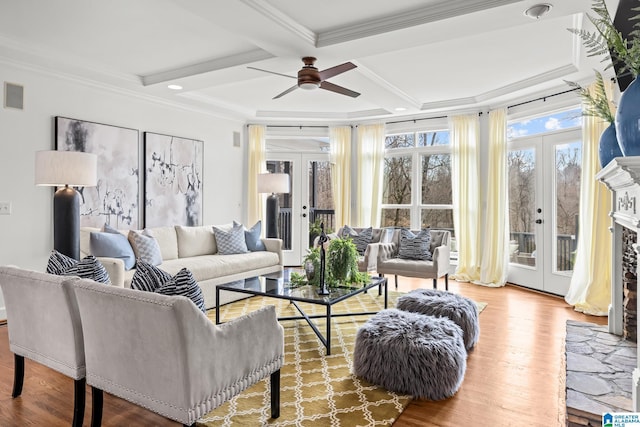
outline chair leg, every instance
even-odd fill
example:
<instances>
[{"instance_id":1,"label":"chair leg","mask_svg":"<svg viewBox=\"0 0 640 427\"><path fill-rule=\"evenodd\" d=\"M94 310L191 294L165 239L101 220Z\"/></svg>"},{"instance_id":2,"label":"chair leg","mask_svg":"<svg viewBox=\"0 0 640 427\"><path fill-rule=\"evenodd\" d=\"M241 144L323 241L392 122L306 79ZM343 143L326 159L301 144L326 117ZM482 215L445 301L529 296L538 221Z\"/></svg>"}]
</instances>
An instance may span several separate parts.
<instances>
[{"instance_id":1,"label":"chair leg","mask_svg":"<svg viewBox=\"0 0 640 427\"><path fill-rule=\"evenodd\" d=\"M85 378L74 380L74 413L72 427L82 427L85 410L86 394L85 384L86 382Z\"/></svg>"},{"instance_id":2,"label":"chair leg","mask_svg":"<svg viewBox=\"0 0 640 427\"><path fill-rule=\"evenodd\" d=\"M398 286L398 277L399 276L395 275L395 287L397 290Z\"/></svg>"},{"instance_id":3,"label":"chair leg","mask_svg":"<svg viewBox=\"0 0 640 427\"><path fill-rule=\"evenodd\" d=\"M271 405L271 417L275 419L280 416L280 368L278 370L272 373L270 377L270 383Z\"/></svg>"},{"instance_id":4,"label":"chair leg","mask_svg":"<svg viewBox=\"0 0 640 427\"><path fill-rule=\"evenodd\" d=\"M433 289L437 289L437 280L439 279L435 278L433 280Z\"/></svg>"},{"instance_id":5,"label":"chair leg","mask_svg":"<svg viewBox=\"0 0 640 427\"><path fill-rule=\"evenodd\" d=\"M449 291L448 290L448 274L449 273L445 274L444 279L445 277L445 290Z\"/></svg>"},{"instance_id":6,"label":"chair leg","mask_svg":"<svg viewBox=\"0 0 640 427\"><path fill-rule=\"evenodd\" d=\"M16 354L14 354L14 384L13 386L12 397L15 398L21 395L24 379L24 357Z\"/></svg>"},{"instance_id":7,"label":"chair leg","mask_svg":"<svg viewBox=\"0 0 640 427\"><path fill-rule=\"evenodd\" d=\"M102 418L103 406L103 392L102 390L92 386L92 408L91 427L100 427Z\"/></svg>"}]
</instances>

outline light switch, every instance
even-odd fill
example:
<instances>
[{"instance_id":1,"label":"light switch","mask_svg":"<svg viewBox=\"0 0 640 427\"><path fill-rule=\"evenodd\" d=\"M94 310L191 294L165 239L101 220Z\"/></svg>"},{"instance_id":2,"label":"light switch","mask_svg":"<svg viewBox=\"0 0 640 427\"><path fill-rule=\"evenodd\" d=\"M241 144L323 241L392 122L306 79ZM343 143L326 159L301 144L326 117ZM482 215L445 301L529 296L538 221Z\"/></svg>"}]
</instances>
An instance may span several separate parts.
<instances>
[{"instance_id":1,"label":"light switch","mask_svg":"<svg viewBox=\"0 0 640 427\"><path fill-rule=\"evenodd\" d=\"M2 201L1 203L0 201L0 215L11 215L11 202Z\"/></svg>"}]
</instances>

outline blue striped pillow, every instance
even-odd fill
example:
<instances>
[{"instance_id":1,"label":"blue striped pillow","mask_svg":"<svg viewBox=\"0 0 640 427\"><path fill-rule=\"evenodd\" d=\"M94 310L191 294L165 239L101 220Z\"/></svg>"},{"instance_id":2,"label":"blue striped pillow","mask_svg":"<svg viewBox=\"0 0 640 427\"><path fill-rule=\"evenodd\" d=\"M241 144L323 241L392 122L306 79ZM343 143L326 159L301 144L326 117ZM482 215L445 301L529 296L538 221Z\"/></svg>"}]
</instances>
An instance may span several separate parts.
<instances>
[{"instance_id":1,"label":"blue striped pillow","mask_svg":"<svg viewBox=\"0 0 640 427\"><path fill-rule=\"evenodd\" d=\"M399 245L398 258L404 259L425 260L432 260L432 254L430 250L430 242L431 240L430 229L422 229L417 235L407 229L402 229L400 232L400 240Z\"/></svg>"}]
</instances>

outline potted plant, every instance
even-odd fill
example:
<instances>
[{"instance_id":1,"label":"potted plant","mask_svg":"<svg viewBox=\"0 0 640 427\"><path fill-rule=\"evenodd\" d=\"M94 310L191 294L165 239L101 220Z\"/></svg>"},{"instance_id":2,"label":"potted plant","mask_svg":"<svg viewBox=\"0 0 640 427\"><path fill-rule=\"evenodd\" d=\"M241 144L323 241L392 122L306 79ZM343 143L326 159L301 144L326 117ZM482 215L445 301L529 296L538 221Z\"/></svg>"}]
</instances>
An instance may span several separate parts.
<instances>
[{"instance_id":1,"label":"potted plant","mask_svg":"<svg viewBox=\"0 0 640 427\"><path fill-rule=\"evenodd\" d=\"M640 72L640 14L630 19L636 21L630 40L625 38L622 34L614 25L604 0L593 0L592 9L595 15L586 14L588 18L595 28L595 32L579 29L570 29L570 31L579 36L588 50L588 56L595 56L606 55L603 62L610 57L611 61L607 66L605 70L615 65L619 67L618 74L621 75L628 72L635 78L621 96L615 118L615 125L617 137L622 154L626 156L640 155L640 128L637 123L640 118L640 85L637 81L637 77Z\"/></svg>"},{"instance_id":2,"label":"potted plant","mask_svg":"<svg viewBox=\"0 0 640 427\"><path fill-rule=\"evenodd\" d=\"M586 107L582 110L582 115L597 117L610 124L601 135L599 145L599 155L601 167L606 166L612 159L623 155L618 143L614 122L614 114L611 109L610 102L607 96L604 81L602 74L596 71L596 82L593 91L587 89L574 82L567 81L566 83L578 90L578 93Z\"/></svg>"}]
</instances>

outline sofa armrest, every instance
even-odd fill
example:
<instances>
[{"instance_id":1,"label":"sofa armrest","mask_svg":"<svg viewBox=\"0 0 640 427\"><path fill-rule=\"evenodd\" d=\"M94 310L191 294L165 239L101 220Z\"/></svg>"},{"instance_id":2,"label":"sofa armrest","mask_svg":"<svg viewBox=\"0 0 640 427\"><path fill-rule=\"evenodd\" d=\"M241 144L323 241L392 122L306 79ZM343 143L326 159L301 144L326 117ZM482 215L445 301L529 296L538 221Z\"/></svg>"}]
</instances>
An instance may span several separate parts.
<instances>
[{"instance_id":1,"label":"sofa armrest","mask_svg":"<svg viewBox=\"0 0 640 427\"><path fill-rule=\"evenodd\" d=\"M380 243L372 243L367 245L366 249L364 253L364 267L367 269L364 271L369 272L376 271L377 267L377 263L379 248Z\"/></svg>"},{"instance_id":2,"label":"sofa armrest","mask_svg":"<svg viewBox=\"0 0 640 427\"><path fill-rule=\"evenodd\" d=\"M450 262L450 249L448 245L442 245L434 249L432 256L432 260L435 268L437 272L438 277L441 277L449 272Z\"/></svg>"},{"instance_id":3,"label":"sofa armrest","mask_svg":"<svg viewBox=\"0 0 640 427\"><path fill-rule=\"evenodd\" d=\"M279 258L279 263L282 267L283 263L283 259L282 250L283 243L281 239L275 238L263 238L261 239L265 246L267 251L272 252L277 254Z\"/></svg>"},{"instance_id":4,"label":"sofa armrest","mask_svg":"<svg viewBox=\"0 0 640 427\"><path fill-rule=\"evenodd\" d=\"M397 245L394 243L375 243L368 246L377 246L377 259L378 263L382 263L397 256Z\"/></svg>"},{"instance_id":5,"label":"sofa armrest","mask_svg":"<svg viewBox=\"0 0 640 427\"><path fill-rule=\"evenodd\" d=\"M102 257L96 257L104 266L107 271L109 275L110 279L112 285L120 287L124 287L124 275L125 269L123 260L118 258Z\"/></svg>"}]
</instances>

